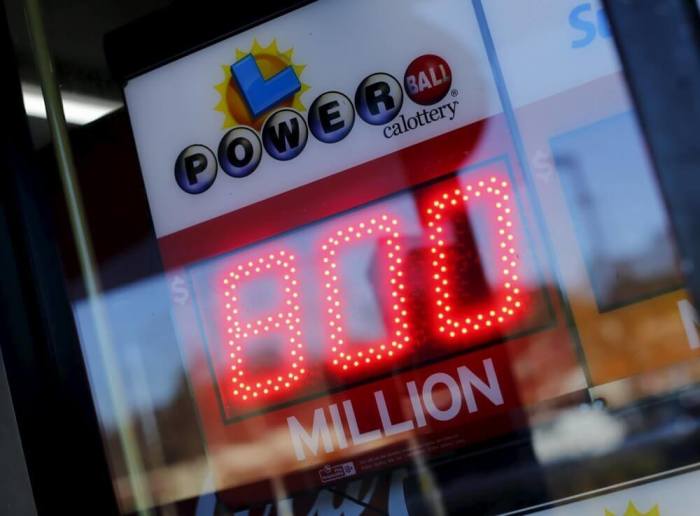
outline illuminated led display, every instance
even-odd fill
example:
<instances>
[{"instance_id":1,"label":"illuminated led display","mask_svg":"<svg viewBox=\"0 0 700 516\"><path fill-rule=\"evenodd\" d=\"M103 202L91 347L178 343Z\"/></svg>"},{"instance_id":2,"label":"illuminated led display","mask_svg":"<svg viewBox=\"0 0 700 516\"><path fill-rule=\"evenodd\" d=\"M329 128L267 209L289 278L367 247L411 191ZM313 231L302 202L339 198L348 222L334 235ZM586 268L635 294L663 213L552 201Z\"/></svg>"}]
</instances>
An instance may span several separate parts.
<instances>
[{"instance_id":1,"label":"illuminated led display","mask_svg":"<svg viewBox=\"0 0 700 516\"><path fill-rule=\"evenodd\" d=\"M431 259L434 300L437 313L436 325L439 333L453 339L499 326L520 311L521 306L518 267L518 254L516 250L508 183L492 176L486 181L482 180L474 184L469 184L462 188L442 193L427 209ZM455 279L449 268L445 237L450 216L475 203L487 203L491 217L495 220L494 229L496 234L495 243L502 281L496 288L498 294L496 299L488 303L475 306L459 312L455 308L455 295L452 285Z\"/></svg>"},{"instance_id":2,"label":"illuminated led display","mask_svg":"<svg viewBox=\"0 0 700 516\"><path fill-rule=\"evenodd\" d=\"M366 221L337 230L321 247L323 268L323 275L329 334L333 367L342 371L358 368L376 361L391 361L409 345L410 341L405 292L406 288L401 254L399 222L395 217L382 214ZM347 349L343 323L343 296L340 287L340 275L344 273L338 266L338 254L345 248L363 239L380 237L381 255L389 272L387 285L378 285L378 288L387 288L390 292L391 307L389 337L389 341L367 345L366 349L353 352Z\"/></svg>"},{"instance_id":3,"label":"illuminated led display","mask_svg":"<svg viewBox=\"0 0 700 516\"><path fill-rule=\"evenodd\" d=\"M238 265L223 279L227 326L226 337L228 344L231 381L231 394L242 401L268 396L279 391L288 390L298 382L305 374L300 312L298 286L294 261L295 257L282 250L251 261ZM242 282L255 281L256 277L268 271L276 271L283 279L283 302L278 311L258 319L246 321L241 318L238 295ZM287 343L285 369L276 375L266 375L256 378L247 373L243 348L258 337L271 333L279 333Z\"/></svg>"},{"instance_id":4,"label":"illuminated led display","mask_svg":"<svg viewBox=\"0 0 700 516\"><path fill-rule=\"evenodd\" d=\"M210 299L211 280L217 282L218 301L208 302L206 311L217 314L215 323L206 312L203 316L211 344L214 373L220 390L225 414L237 415L323 394L391 372L415 367L486 342L504 338L515 329L530 325L544 312L541 296L533 294L532 263L527 260L518 207L505 173L454 175L440 182L421 187L278 236L220 259L212 266L197 267L194 283L199 285L201 298Z\"/></svg>"}]
</instances>

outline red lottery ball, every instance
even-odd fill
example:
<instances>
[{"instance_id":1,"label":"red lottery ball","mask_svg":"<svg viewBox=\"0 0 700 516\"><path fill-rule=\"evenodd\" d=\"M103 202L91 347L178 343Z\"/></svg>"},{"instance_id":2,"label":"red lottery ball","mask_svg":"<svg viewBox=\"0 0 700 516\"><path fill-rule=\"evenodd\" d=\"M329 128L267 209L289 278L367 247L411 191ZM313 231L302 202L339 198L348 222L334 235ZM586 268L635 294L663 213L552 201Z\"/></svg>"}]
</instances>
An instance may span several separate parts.
<instances>
[{"instance_id":1,"label":"red lottery ball","mask_svg":"<svg viewBox=\"0 0 700 516\"><path fill-rule=\"evenodd\" d=\"M452 82L452 73L448 64L442 57L430 54L426 54L417 58L410 63L405 73L404 80L404 85L408 96L416 103L422 105L432 105L442 100L450 90Z\"/></svg>"}]
</instances>

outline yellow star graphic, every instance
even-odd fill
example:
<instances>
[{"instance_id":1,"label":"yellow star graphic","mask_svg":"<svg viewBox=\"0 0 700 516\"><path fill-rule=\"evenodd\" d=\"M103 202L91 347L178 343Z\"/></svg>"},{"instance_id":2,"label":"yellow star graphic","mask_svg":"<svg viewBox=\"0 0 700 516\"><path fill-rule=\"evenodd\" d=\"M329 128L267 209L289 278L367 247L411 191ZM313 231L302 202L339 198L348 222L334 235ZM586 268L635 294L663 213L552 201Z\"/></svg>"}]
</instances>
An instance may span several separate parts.
<instances>
[{"instance_id":1,"label":"yellow star graphic","mask_svg":"<svg viewBox=\"0 0 700 516\"><path fill-rule=\"evenodd\" d=\"M632 501L629 501L627 508L623 516L660 516L660 512L658 504L654 505L648 512L644 513L638 510ZM616 516L615 513L605 508L605 516Z\"/></svg>"},{"instance_id":2,"label":"yellow star graphic","mask_svg":"<svg viewBox=\"0 0 700 516\"><path fill-rule=\"evenodd\" d=\"M257 117L253 117L244 102L238 87L232 79L231 75L230 64L220 66L223 73L223 81L215 86L220 95L220 99L215 109L223 114L222 129L233 127L237 125L246 125L259 130L264 120L271 112L266 112ZM239 60L249 54L254 56L264 78L268 79L290 65L300 80L307 65L294 63L294 52L293 48L283 51L279 50L277 40L273 39L267 47L264 47L254 38L251 50L245 51L236 48L235 59ZM302 101L303 94L310 89L310 86L302 82L301 88L292 98L285 102L283 106L290 107L300 112L307 110ZM282 106L276 106L269 111L275 110Z\"/></svg>"}]
</instances>

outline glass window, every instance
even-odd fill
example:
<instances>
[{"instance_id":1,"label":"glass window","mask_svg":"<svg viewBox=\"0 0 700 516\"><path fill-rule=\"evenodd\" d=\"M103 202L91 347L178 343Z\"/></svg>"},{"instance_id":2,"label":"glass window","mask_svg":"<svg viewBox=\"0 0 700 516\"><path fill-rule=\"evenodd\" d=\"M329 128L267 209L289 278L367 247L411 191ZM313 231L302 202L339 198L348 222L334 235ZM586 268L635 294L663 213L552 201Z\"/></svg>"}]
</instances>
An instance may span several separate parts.
<instances>
[{"instance_id":1,"label":"glass window","mask_svg":"<svg viewBox=\"0 0 700 516\"><path fill-rule=\"evenodd\" d=\"M414 0L288 2L283 10L263 5L236 9L179 2L46 2L29 13L30 29L20 28L21 2L6 0L37 152L50 172L76 184L82 197L56 203L66 277L116 498L123 515L157 509L164 514L534 514L667 515L692 513L697 454L698 319L684 286L672 229L602 5L598 1ZM48 69L43 44L55 66ZM48 94L60 85L60 100Z\"/></svg>"}]
</instances>

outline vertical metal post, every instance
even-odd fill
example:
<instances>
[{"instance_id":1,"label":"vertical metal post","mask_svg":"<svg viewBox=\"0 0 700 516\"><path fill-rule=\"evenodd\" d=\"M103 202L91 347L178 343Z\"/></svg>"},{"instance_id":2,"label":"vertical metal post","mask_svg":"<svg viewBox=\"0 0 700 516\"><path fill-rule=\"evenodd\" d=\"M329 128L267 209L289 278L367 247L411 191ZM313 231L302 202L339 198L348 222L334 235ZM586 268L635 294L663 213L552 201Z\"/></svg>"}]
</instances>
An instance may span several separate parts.
<instances>
[{"instance_id":1,"label":"vertical metal post","mask_svg":"<svg viewBox=\"0 0 700 516\"><path fill-rule=\"evenodd\" d=\"M51 56L43 24L41 9L38 0L25 0L26 16L36 64L39 74L61 182L64 193L82 275L86 290L86 297L96 331L96 339L109 387L110 400L118 423L118 434L125 461L131 492L137 511L144 511L153 505L146 483L141 456L136 440L131 416L124 394L122 379L115 366L117 362L109 329L109 322L103 302L101 286L77 176L58 84L54 74Z\"/></svg>"}]
</instances>

